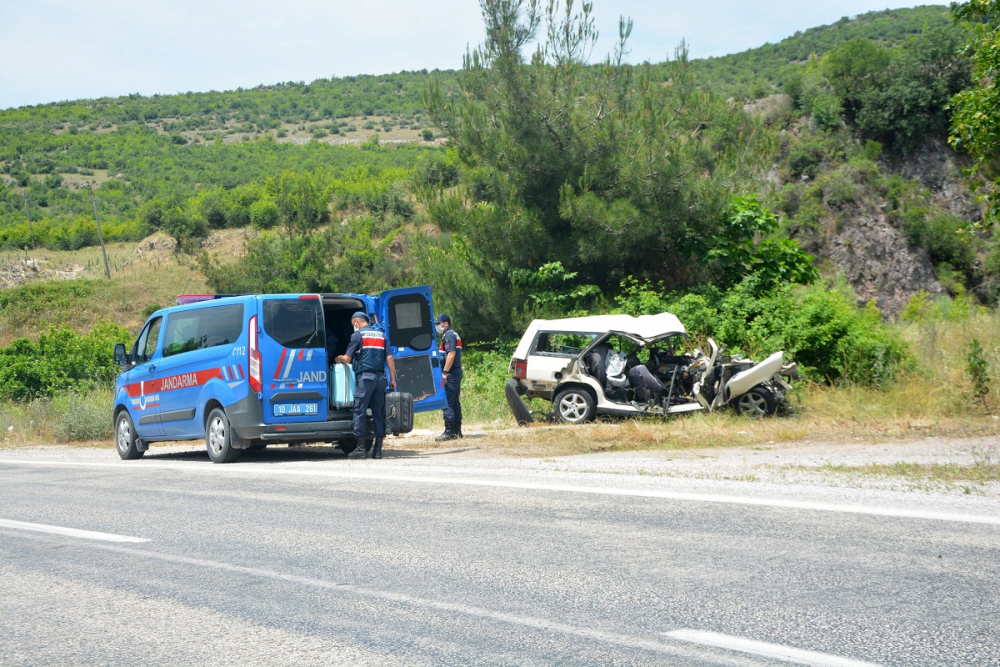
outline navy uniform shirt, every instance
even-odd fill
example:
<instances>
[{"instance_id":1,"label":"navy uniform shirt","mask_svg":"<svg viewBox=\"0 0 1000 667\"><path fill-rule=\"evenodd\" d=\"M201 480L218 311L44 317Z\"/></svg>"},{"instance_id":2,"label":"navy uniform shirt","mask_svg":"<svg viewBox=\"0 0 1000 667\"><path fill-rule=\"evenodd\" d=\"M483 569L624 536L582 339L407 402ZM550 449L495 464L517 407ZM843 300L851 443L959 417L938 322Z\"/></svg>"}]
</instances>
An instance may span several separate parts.
<instances>
[{"instance_id":1,"label":"navy uniform shirt","mask_svg":"<svg viewBox=\"0 0 1000 667\"><path fill-rule=\"evenodd\" d=\"M345 354L352 359L352 364L356 374L367 373L373 373L380 374L384 373L387 351L387 343L384 333L368 324L352 334L347 350Z\"/></svg>"},{"instance_id":2,"label":"navy uniform shirt","mask_svg":"<svg viewBox=\"0 0 1000 667\"><path fill-rule=\"evenodd\" d=\"M461 372L462 368L462 342L460 337L455 330L449 328L443 335L440 350L445 356L442 364L446 364L446 360L448 353L455 351L455 357L451 367L451 372Z\"/></svg>"}]
</instances>

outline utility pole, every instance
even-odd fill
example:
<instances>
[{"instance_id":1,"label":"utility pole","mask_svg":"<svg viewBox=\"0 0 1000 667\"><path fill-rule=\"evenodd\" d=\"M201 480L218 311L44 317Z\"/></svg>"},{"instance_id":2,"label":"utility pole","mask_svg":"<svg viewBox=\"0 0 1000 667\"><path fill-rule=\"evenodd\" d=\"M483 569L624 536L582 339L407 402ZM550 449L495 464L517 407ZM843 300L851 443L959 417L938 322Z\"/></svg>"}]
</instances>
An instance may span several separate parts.
<instances>
[{"instance_id":1,"label":"utility pole","mask_svg":"<svg viewBox=\"0 0 1000 667\"><path fill-rule=\"evenodd\" d=\"M26 211L26 214L29 226L29 231L32 238L32 242L34 242L33 227L31 223L30 210L27 194L27 187L22 191L24 199Z\"/></svg>"},{"instance_id":2,"label":"utility pole","mask_svg":"<svg viewBox=\"0 0 1000 667\"><path fill-rule=\"evenodd\" d=\"M97 227L106 272L106 276L109 281L111 281L110 270L105 245L104 241L95 198L92 186L90 188Z\"/></svg>"}]
</instances>

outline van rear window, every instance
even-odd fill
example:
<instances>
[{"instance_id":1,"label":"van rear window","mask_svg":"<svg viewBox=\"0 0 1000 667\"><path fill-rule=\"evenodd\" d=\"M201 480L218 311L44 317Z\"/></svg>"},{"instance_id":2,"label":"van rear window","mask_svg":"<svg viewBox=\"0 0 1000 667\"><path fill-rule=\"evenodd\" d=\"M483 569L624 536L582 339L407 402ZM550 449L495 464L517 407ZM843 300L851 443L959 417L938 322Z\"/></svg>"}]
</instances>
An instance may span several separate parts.
<instances>
[{"instance_id":1,"label":"van rear window","mask_svg":"<svg viewBox=\"0 0 1000 667\"><path fill-rule=\"evenodd\" d=\"M242 334L244 308L242 304L233 304L171 313L168 317L164 342L163 356L167 357L195 350L235 343Z\"/></svg>"},{"instance_id":2,"label":"van rear window","mask_svg":"<svg viewBox=\"0 0 1000 667\"><path fill-rule=\"evenodd\" d=\"M270 299L263 302L263 316L264 330L267 335L284 347L289 348L322 348L325 344L322 309L319 299Z\"/></svg>"}]
</instances>

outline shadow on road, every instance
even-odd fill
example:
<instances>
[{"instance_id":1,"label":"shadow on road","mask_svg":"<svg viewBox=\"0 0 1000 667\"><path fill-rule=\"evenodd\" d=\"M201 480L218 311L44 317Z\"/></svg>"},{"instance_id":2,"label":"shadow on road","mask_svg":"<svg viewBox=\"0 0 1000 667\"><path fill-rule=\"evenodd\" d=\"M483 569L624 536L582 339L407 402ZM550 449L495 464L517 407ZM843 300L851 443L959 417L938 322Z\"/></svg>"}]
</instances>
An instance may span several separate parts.
<instances>
[{"instance_id":1,"label":"shadow on road","mask_svg":"<svg viewBox=\"0 0 1000 667\"><path fill-rule=\"evenodd\" d=\"M245 451L235 463L275 464L279 463L346 459L346 455L336 446L292 446L276 444L263 449ZM387 446L383 451L384 459L418 459L442 455L463 453L477 449L479 447L472 447L435 451L426 451L391 448ZM156 453L150 451L144 456L144 460L175 461L209 461L205 448L195 448L193 445L191 450Z\"/></svg>"}]
</instances>

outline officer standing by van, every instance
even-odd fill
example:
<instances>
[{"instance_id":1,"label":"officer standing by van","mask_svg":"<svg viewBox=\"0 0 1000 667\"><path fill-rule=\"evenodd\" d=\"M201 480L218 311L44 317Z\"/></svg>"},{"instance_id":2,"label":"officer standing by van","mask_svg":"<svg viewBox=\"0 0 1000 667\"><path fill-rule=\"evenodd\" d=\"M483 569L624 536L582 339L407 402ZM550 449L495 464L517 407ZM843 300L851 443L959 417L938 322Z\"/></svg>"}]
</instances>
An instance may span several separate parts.
<instances>
[{"instance_id":1,"label":"officer standing by van","mask_svg":"<svg viewBox=\"0 0 1000 667\"><path fill-rule=\"evenodd\" d=\"M442 335L440 350L444 357L442 375L445 385L447 404L443 411L445 430L435 441L442 441L452 440L462 437L462 414L460 400L460 393L462 377L462 341L457 332L452 328L450 317L445 314L440 314L437 318L435 323L437 332Z\"/></svg>"},{"instance_id":2,"label":"officer standing by van","mask_svg":"<svg viewBox=\"0 0 1000 667\"><path fill-rule=\"evenodd\" d=\"M345 353L334 360L352 364L356 375L356 387L354 393L353 422L353 432L356 439L356 447L347 457L353 459L368 457L365 444L367 434L367 409L371 409L374 423L375 439L372 456L381 460L383 442L385 434L385 394L386 388L385 367L387 363L390 371L389 387L396 388L396 371L393 356L389 354L385 334L371 325L367 313L360 311L353 313L351 321L354 330Z\"/></svg>"}]
</instances>

